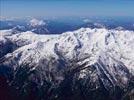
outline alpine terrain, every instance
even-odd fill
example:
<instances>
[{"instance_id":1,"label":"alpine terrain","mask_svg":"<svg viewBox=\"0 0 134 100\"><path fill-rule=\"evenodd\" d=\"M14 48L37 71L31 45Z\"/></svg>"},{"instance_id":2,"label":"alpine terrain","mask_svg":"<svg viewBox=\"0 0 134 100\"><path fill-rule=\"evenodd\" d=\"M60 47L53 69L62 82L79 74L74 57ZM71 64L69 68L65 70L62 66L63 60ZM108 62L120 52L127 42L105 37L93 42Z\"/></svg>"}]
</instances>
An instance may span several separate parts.
<instances>
[{"instance_id":1,"label":"alpine terrain","mask_svg":"<svg viewBox=\"0 0 134 100\"><path fill-rule=\"evenodd\" d=\"M36 30L21 32L13 33L12 29L6 30L0 30L0 72L3 92L1 93L8 95L4 98L8 98L15 100L74 100L134 100L134 31L130 30L119 29L93 28L81 28L77 30L65 32L61 34L37 34L33 32ZM31 20L31 27L37 27L36 20ZM42 22L38 22L40 26L46 24Z\"/></svg>"}]
</instances>

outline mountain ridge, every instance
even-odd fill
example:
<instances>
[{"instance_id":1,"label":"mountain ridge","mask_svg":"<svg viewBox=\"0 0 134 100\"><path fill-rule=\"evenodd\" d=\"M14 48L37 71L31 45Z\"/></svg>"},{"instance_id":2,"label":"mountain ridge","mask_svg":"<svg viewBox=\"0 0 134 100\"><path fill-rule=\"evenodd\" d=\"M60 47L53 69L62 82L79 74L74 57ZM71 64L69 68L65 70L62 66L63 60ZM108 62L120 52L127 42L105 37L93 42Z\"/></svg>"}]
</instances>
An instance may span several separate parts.
<instances>
[{"instance_id":1,"label":"mountain ridge","mask_svg":"<svg viewBox=\"0 0 134 100\"><path fill-rule=\"evenodd\" d=\"M108 30L104 28L100 29L81 28L77 30L63 33L60 35L40 35L29 31L20 33L12 34L10 30L8 31L1 31L1 36L0 41L2 49L1 48L0 68L5 71L0 73L4 76L10 79L11 75L13 78L11 82L8 80L10 85L11 84L18 82L16 78L17 78L19 74L23 74L24 70L24 76L28 74L28 80L33 82L40 86L41 84L45 84L44 80L52 84L56 87L58 84L58 91L62 86L62 84L66 84L69 88L73 88L70 91L75 87L71 85L73 81L79 81L83 88L87 85L90 90L98 91L98 89L103 89L99 91L106 92L111 94L113 91L119 95L114 97L117 98L113 100L118 100L118 96L121 98L123 94L120 94L121 91L126 93L131 86L130 91L133 95L133 85L130 85L131 82L133 82L134 72L134 51L133 53L134 45L134 32L126 30ZM83 92L87 96L91 94ZM22 80L22 84L26 81ZM8 48L10 50L5 50ZM85 88L83 91L87 90ZM33 74L31 75L27 73Z\"/></svg>"},{"instance_id":2,"label":"mountain ridge","mask_svg":"<svg viewBox=\"0 0 134 100\"><path fill-rule=\"evenodd\" d=\"M73 32L66 32L60 35L38 35L31 32L24 32L20 34L16 34L8 38L9 39L15 43L19 45L16 46L20 47L12 53L6 55L12 55L13 58L20 53L21 53L21 57L27 61L26 56L30 57L31 56L32 56L36 59L35 62L39 60L40 60L40 57L42 58L49 57L51 58L51 56L57 59L61 57L63 57L68 60L81 59L85 58L88 54L89 58L88 59L90 65L94 64L100 57L104 58L104 61L108 61L107 65L108 64L113 62L110 62L106 59L113 59L119 62L122 62L130 70L134 71L133 66L134 66L133 59L134 57L132 49L134 44L131 42L134 40L133 35L134 34L133 31L119 31L115 30L99 29L82 28ZM124 46L129 47L126 51L124 47ZM130 53L131 53L131 56L130 57L126 56ZM128 35L132 37L131 38L130 37L128 41ZM106 55L106 58L102 56L104 55L102 54ZM38 52L40 56L39 56L38 57L37 51ZM34 52L37 57L36 56L34 57ZM126 44L130 42L131 44ZM30 55L30 52L33 52L33 54L31 53ZM125 60L128 59L129 59L129 61ZM18 61L21 62L21 61L22 60Z\"/></svg>"}]
</instances>

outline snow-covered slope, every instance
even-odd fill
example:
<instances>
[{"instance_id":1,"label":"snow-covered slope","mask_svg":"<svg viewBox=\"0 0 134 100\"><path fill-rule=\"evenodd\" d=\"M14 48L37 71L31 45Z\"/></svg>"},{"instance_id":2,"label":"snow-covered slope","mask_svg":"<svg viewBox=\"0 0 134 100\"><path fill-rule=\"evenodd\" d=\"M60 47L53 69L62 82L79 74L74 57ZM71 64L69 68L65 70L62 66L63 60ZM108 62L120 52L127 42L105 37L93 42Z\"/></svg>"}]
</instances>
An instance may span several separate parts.
<instances>
[{"instance_id":1,"label":"snow-covered slope","mask_svg":"<svg viewBox=\"0 0 134 100\"><path fill-rule=\"evenodd\" d=\"M81 70L80 71L79 78L83 78L90 74L90 75L94 78L91 80L97 82L98 79L102 79L101 80L106 87L108 87L116 85L123 86L127 85L128 82L130 77L134 75L134 33L133 31L123 30L115 30L99 29L81 28L81 29L71 32L66 32L60 35L38 35L34 33L30 32L26 32L18 34L8 36L3 33L5 31L2 32L0 41L6 41L7 37L13 44L17 45L18 48L14 49L13 52L7 54L3 57L1 59L1 64L8 66L9 66L15 70L18 65L27 64L31 64L28 66L35 66L31 68L37 69L35 68L37 67L41 67L42 71L46 69L44 68L49 68L49 71L52 71L57 72L65 68L66 64L68 66L73 63L75 67L79 66ZM86 70L91 68L96 70L91 75L91 70ZM55 76L59 77L61 75L57 74Z\"/></svg>"},{"instance_id":2,"label":"snow-covered slope","mask_svg":"<svg viewBox=\"0 0 134 100\"><path fill-rule=\"evenodd\" d=\"M26 45L30 44L36 41L36 42L39 41L46 41L54 37L58 37L55 35L37 35L37 34L30 31L19 33L15 33L17 34L12 33L12 29L8 30L0 30L0 57L1 57L6 54L15 50L18 48L23 46Z\"/></svg>"}]
</instances>

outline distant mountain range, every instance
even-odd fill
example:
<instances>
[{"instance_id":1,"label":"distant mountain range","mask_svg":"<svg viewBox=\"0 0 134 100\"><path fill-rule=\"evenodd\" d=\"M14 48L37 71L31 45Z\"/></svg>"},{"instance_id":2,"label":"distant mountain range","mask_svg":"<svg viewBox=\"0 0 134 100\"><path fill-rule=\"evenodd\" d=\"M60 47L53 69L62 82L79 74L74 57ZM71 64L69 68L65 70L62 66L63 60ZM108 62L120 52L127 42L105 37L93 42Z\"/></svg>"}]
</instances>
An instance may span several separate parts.
<instances>
[{"instance_id":1,"label":"distant mountain range","mask_svg":"<svg viewBox=\"0 0 134 100\"><path fill-rule=\"evenodd\" d=\"M64 18L46 19L44 21L43 17L41 20L41 18L35 19L37 18L23 19L6 19L0 20L0 30L11 29L13 30L13 33L19 32L23 32L30 31L34 32L38 34L60 34L67 31L72 31L78 29L82 27L97 28L103 28L105 27L107 29L116 29L120 30L123 29L130 30L134 30L134 22L133 18L121 18L123 19L115 18L103 18L99 17L101 18L70 18L62 19Z\"/></svg>"}]
</instances>

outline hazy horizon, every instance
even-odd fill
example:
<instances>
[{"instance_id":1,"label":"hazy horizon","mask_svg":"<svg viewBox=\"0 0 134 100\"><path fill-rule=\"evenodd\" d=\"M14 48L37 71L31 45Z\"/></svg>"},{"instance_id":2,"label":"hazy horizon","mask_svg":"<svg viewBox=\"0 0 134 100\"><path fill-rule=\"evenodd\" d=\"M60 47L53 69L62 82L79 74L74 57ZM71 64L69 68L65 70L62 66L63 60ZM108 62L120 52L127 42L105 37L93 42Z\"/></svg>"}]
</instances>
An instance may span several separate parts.
<instances>
[{"instance_id":1,"label":"hazy horizon","mask_svg":"<svg viewBox=\"0 0 134 100\"><path fill-rule=\"evenodd\" d=\"M134 17L134 13L133 12L134 8L133 3L134 5L134 1L130 0L67 0L43 0L20 0L22 1L16 0L2 0L0 1L1 7L0 5L1 12L0 16L3 17L21 17L21 18L29 16L36 17L56 17L77 16L77 17L82 16L120 16L127 16Z\"/></svg>"}]
</instances>

